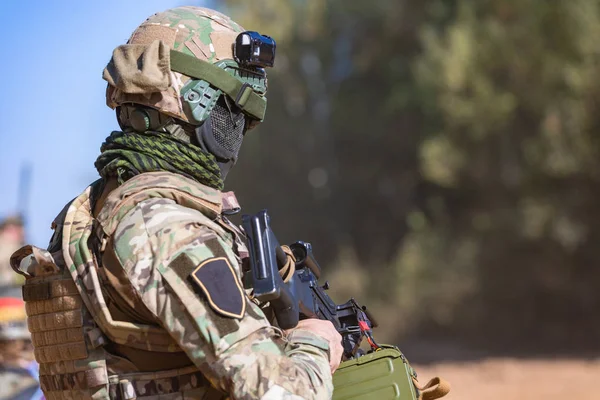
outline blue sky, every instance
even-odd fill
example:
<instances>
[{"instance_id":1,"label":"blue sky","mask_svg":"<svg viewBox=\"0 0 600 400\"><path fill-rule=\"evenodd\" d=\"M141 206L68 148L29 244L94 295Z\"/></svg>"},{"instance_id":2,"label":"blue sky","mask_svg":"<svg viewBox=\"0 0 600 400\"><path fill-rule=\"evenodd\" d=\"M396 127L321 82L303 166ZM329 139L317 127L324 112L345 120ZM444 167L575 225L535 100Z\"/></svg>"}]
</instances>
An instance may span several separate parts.
<instances>
[{"instance_id":1,"label":"blue sky","mask_svg":"<svg viewBox=\"0 0 600 400\"><path fill-rule=\"evenodd\" d=\"M105 0L101 1L61 0L36 0L32 1L2 0L0 4L0 37L4 39L0 76L3 94L0 100L0 217L16 212L22 208L27 212L28 241L44 248L51 233L49 226L54 217L68 201L80 193L97 175L93 165L101 144L111 131L119 128L113 113L105 104L105 83L100 76L115 47L125 42L135 27L153 13L183 4L182 0ZM31 187L27 204L18 205L19 170L27 163L31 165ZM194 6L208 3L201 0L187 1Z\"/></svg>"}]
</instances>

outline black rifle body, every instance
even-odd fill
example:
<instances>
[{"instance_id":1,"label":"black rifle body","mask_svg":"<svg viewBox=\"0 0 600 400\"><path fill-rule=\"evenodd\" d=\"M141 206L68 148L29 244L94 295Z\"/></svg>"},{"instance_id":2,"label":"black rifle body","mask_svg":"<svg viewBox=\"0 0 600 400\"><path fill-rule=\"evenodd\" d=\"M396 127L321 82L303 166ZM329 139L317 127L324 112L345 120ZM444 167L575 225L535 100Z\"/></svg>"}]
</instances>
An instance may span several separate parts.
<instances>
[{"instance_id":1,"label":"black rifle body","mask_svg":"<svg viewBox=\"0 0 600 400\"><path fill-rule=\"evenodd\" d=\"M353 299L338 305L325 293L330 284L319 285L321 270L312 253L312 246L308 243L299 241L289 246L296 260L294 274L285 284L278 271L287 262L287 256L281 247L270 227L268 213L264 210L253 216L243 215L243 226L247 236L250 259L250 270L245 276L245 284L252 287L256 298L262 302L269 301L280 328L286 329L294 328L300 319L315 318L331 321L341 335L344 349L344 359L350 359L364 354L360 348L363 337L367 338L372 349L378 348L372 336L371 329L377 325L370 314Z\"/></svg>"}]
</instances>

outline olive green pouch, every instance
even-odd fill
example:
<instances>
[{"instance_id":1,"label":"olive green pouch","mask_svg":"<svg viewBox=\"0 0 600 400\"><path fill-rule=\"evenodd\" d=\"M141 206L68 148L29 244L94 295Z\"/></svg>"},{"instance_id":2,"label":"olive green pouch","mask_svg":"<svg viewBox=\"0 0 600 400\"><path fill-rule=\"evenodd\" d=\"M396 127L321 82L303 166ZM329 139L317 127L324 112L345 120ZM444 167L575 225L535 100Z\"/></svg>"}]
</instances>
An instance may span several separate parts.
<instances>
[{"instance_id":1,"label":"olive green pouch","mask_svg":"<svg viewBox=\"0 0 600 400\"><path fill-rule=\"evenodd\" d=\"M386 400L390 399L411 400L417 399L418 394L412 380L417 376L406 359L397 347L388 345L382 345L380 350L362 356L342 363L333 376L333 383L334 387L333 400L342 400L349 399L358 400L369 399Z\"/></svg>"}]
</instances>

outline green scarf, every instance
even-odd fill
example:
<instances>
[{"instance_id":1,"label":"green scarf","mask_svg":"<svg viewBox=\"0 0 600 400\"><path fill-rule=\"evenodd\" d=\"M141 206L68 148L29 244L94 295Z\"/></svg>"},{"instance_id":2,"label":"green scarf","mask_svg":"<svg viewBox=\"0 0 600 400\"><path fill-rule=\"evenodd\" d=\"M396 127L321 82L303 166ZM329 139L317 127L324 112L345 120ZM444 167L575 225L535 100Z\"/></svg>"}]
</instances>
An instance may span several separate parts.
<instances>
[{"instance_id":1,"label":"green scarf","mask_svg":"<svg viewBox=\"0 0 600 400\"><path fill-rule=\"evenodd\" d=\"M178 140L169 134L157 132L129 133L114 131L101 146L101 153L94 165L102 177L116 176L120 184L134 176L145 172L166 171L183 175L200 183L219 190L223 190L223 182L218 165L214 156L204 151L197 146Z\"/></svg>"}]
</instances>

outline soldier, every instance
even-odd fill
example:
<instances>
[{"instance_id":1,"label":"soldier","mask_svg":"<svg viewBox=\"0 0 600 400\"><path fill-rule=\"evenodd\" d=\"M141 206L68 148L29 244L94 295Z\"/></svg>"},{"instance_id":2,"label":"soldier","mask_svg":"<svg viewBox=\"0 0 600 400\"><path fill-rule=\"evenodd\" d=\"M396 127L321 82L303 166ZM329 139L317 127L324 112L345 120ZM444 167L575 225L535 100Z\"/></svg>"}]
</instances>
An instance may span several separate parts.
<instances>
[{"instance_id":1,"label":"soldier","mask_svg":"<svg viewBox=\"0 0 600 400\"><path fill-rule=\"evenodd\" d=\"M22 284L22 277L15 275L10 267L9 262L10 255L24 244L24 232L23 219L19 215L14 216L9 216L0 222L0 286L14 286Z\"/></svg>"},{"instance_id":2,"label":"soldier","mask_svg":"<svg viewBox=\"0 0 600 400\"><path fill-rule=\"evenodd\" d=\"M0 293L0 395L0 399L25 400L37 400L43 398L37 379L37 365L33 359L33 352L29 333L26 326L25 304L19 297L21 292L16 288L1 288Z\"/></svg>"},{"instance_id":3,"label":"soldier","mask_svg":"<svg viewBox=\"0 0 600 400\"><path fill-rule=\"evenodd\" d=\"M273 65L275 41L255 32L247 32L225 15L205 8L179 7L149 17L133 34L126 45L117 47L102 76L108 81L107 104L116 111L121 131L112 133L101 146L101 154L94 164L102 177L66 206L53 223L54 233L47 251L25 245L10 258L13 269L27 278L22 293L28 307L28 322L40 368L40 383L47 399L132 399L136 398L203 399L326 399L332 396L332 373L341 362L341 337L330 322L313 319L303 321L294 329L284 332L271 324L262 309L243 288L240 279L246 266L247 252L242 233L224 217L239 209L233 194L221 192L226 174L236 162L244 135L264 119L267 83L264 67Z\"/></svg>"}]
</instances>

